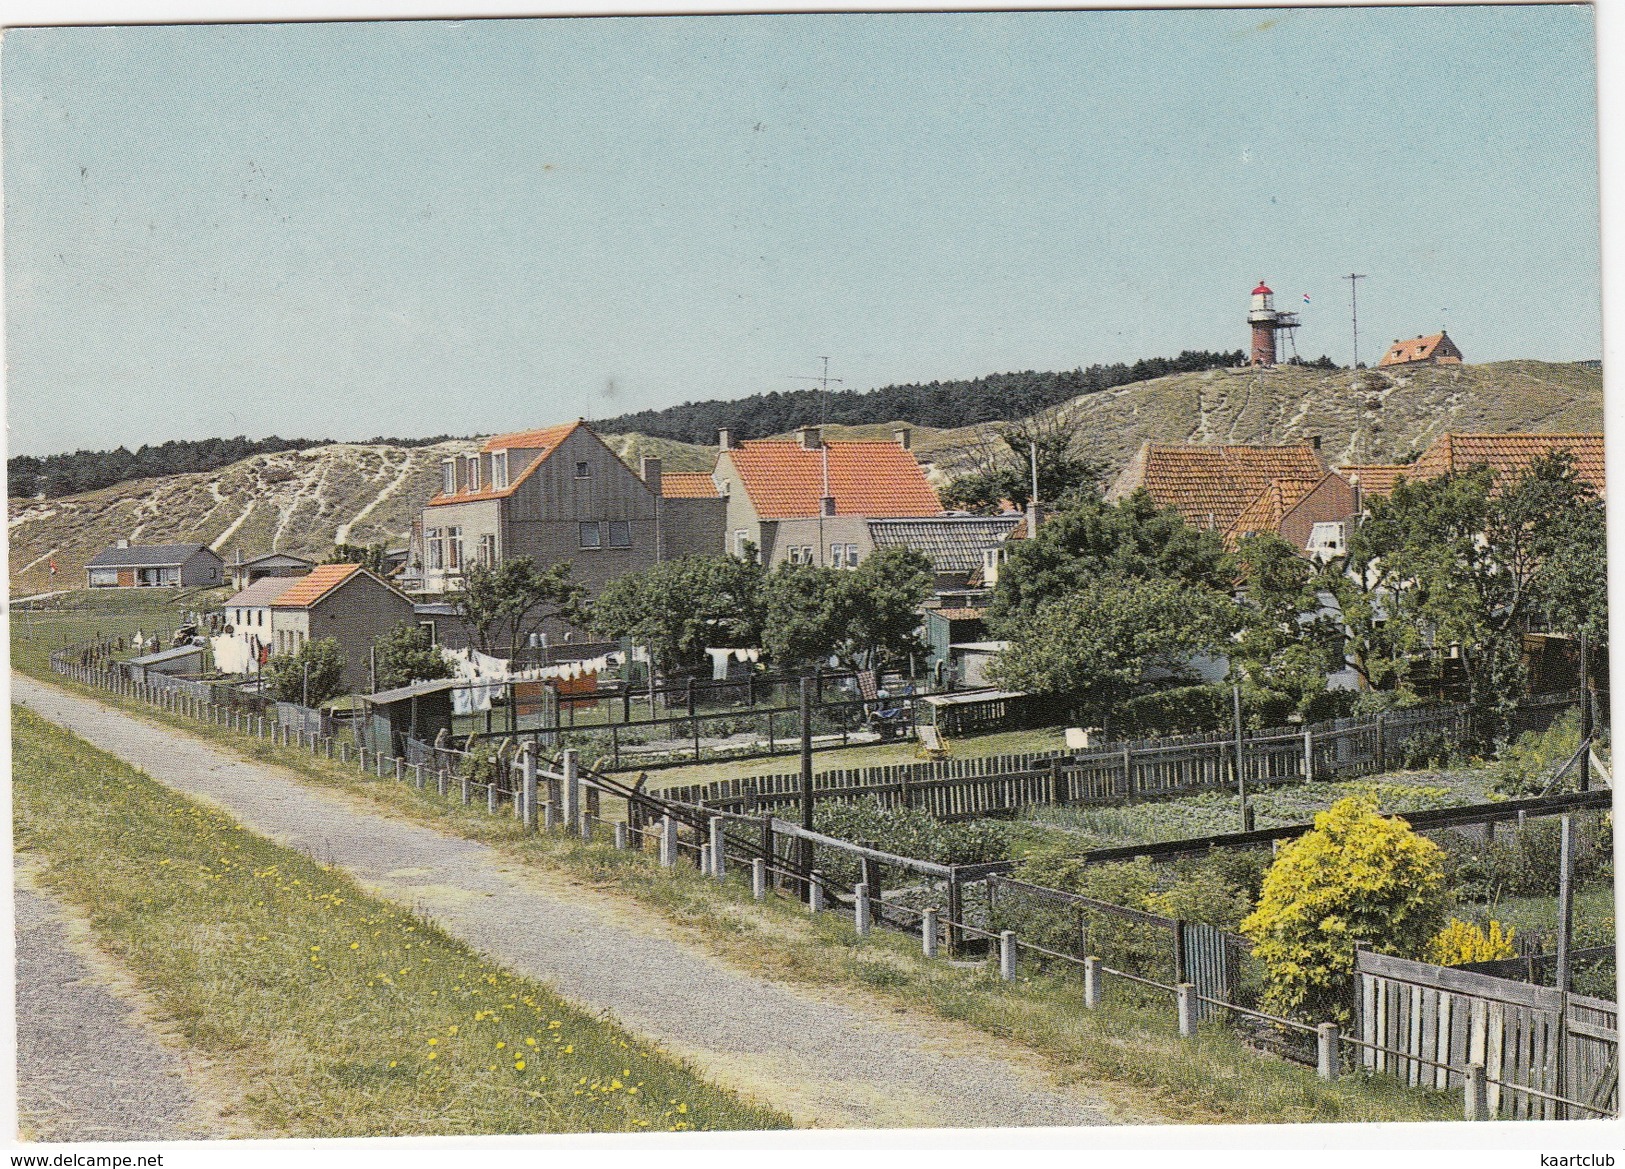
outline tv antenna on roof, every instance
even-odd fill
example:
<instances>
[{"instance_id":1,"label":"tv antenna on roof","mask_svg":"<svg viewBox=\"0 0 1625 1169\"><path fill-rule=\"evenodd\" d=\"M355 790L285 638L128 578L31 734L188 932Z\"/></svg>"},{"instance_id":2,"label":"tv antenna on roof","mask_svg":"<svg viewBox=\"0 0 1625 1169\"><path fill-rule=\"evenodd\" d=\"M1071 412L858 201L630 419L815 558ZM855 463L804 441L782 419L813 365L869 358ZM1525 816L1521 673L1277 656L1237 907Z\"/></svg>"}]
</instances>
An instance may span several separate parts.
<instances>
[{"instance_id":1,"label":"tv antenna on roof","mask_svg":"<svg viewBox=\"0 0 1625 1169\"><path fill-rule=\"evenodd\" d=\"M1350 280L1351 286L1351 319L1353 335L1353 369L1359 369L1358 350L1357 295L1357 281L1368 277L1364 274L1352 273L1342 278Z\"/></svg>"},{"instance_id":2,"label":"tv antenna on roof","mask_svg":"<svg viewBox=\"0 0 1625 1169\"><path fill-rule=\"evenodd\" d=\"M819 507L819 549L818 556L821 563L824 552L823 523L826 501L830 499L829 464L828 446L821 431L827 423L827 397L829 384L844 384L841 378L831 378L828 373L830 357L821 355L822 369L821 375L789 375L792 380L806 380L818 382L820 386L819 401L819 441L822 476L822 489Z\"/></svg>"},{"instance_id":3,"label":"tv antenna on roof","mask_svg":"<svg viewBox=\"0 0 1625 1169\"><path fill-rule=\"evenodd\" d=\"M830 358L822 355L819 359L822 363L822 375L790 375L791 380L806 380L819 382L821 390L819 401L820 425L826 424L827 398L829 384L844 384L843 379L830 377L828 371Z\"/></svg>"}]
</instances>

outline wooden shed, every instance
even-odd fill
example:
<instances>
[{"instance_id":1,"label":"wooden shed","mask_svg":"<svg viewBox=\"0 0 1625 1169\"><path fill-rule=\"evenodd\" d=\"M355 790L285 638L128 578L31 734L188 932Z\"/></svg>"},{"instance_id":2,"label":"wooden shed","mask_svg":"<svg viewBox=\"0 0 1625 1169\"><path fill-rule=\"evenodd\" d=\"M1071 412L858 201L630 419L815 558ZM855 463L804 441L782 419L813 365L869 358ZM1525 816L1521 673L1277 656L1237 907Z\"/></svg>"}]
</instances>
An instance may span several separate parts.
<instances>
[{"instance_id":1,"label":"wooden shed","mask_svg":"<svg viewBox=\"0 0 1625 1169\"><path fill-rule=\"evenodd\" d=\"M467 684L455 679L417 683L360 698L366 705L367 715L362 724L362 742L368 749L394 755L405 755L404 742L407 737L433 743L441 730L452 732L452 692L456 687Z\"/></svg>"}]
</instances>

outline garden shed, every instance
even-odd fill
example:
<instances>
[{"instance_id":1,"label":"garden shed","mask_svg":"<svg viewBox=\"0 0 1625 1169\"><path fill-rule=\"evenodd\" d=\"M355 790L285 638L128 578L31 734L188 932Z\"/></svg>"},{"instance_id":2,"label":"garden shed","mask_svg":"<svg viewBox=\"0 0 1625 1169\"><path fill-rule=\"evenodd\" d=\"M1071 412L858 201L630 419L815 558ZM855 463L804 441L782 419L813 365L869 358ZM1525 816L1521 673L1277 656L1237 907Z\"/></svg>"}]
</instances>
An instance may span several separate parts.
<instances>
[{"instance_id":1,"label":"garden shed","mask_svg":"<svg viewBox=\"0 0 1625 1169\"><path fill-rule=\"evenodd\" d=\"M409 737L433 743L441 730L452 731L453 689L467 684L455 679L417 683L363 697L359 700L366 704L367 716L361 723L362 744L371 750L404 757L404 738Z\"/></svg>"}]
</instances>

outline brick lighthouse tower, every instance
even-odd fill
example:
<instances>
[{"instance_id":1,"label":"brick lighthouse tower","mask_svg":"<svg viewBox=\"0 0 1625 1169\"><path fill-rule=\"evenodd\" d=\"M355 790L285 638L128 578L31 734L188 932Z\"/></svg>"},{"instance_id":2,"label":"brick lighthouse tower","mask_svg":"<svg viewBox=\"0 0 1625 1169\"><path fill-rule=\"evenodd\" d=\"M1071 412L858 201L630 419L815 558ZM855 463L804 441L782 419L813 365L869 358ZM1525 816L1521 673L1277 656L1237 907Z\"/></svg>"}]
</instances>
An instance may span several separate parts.
<instances>
[{"instance_id":1,"label":"brick lighthouse tower","mask_svg":"<svg viewBox=\"0 0 1625 1169\"><path fill-rule=\"evenodd\" d=\"M1273 307L1273 291L1261 280L1252 292L1250 310L1247 318L1252 330L1250 364L1257 366L1274 366L1277 362L1277 332L1293 330L1298 326L1297 313L1279 312Z\"/></svg>"}]
</instances>

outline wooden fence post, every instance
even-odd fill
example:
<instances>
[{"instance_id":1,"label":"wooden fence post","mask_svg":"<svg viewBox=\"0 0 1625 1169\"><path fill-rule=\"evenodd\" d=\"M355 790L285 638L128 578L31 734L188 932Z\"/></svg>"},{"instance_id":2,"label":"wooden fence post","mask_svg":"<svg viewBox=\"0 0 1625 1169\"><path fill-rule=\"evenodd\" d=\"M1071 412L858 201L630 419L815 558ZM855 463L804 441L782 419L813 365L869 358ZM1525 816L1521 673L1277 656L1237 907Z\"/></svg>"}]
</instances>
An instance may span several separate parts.
<instances>
[{"instance_id":1,"label":"wooden fence post","mask_svg":"<svg viewBox=\"0 0 1625 1169\"><path fill-rule=\"evenodd\" d=\"M961 942L960 922L962 913L962 888L957 866L951 866L948 884L948 895L946 940L949 956L954 957L959 953Z\"/></svg>"},{"instance_id":2,"label":"wooden fence post","mask_svg":"<svg viewBox=\"0 0 1625 1169\"><path fill-rule=\"evenodd\" d=\"M628 849L629 833L629 825L625 822L616 822L614 826L614 847L618 850L624 850Z\"/></svg>"}]
</instances>

